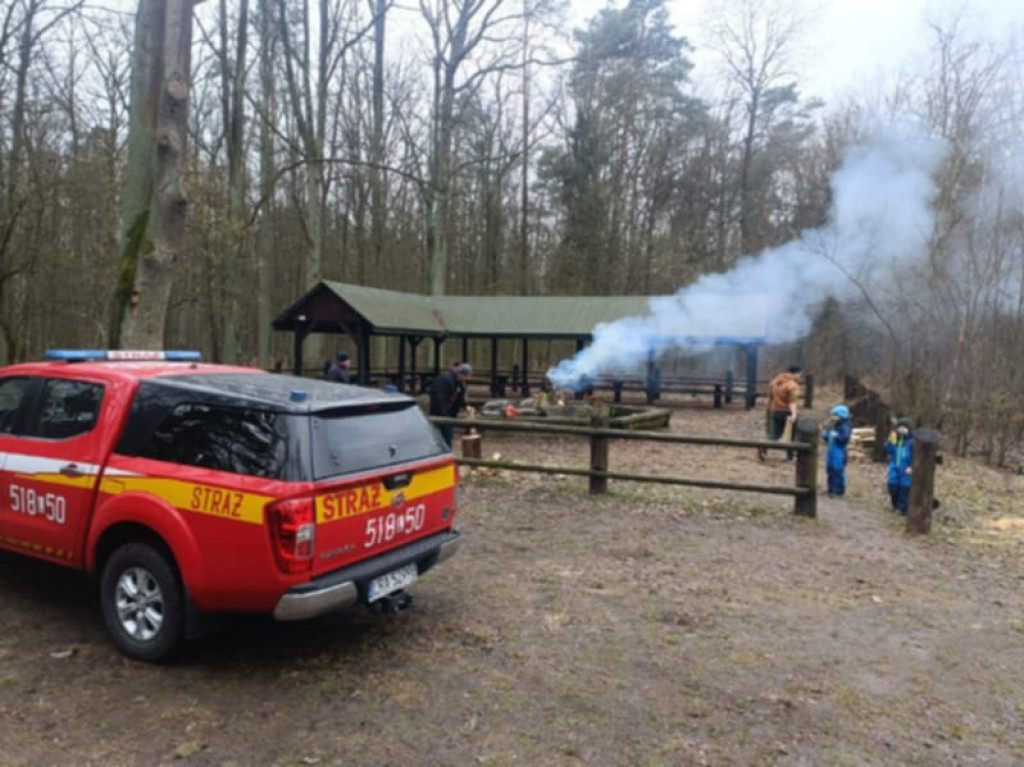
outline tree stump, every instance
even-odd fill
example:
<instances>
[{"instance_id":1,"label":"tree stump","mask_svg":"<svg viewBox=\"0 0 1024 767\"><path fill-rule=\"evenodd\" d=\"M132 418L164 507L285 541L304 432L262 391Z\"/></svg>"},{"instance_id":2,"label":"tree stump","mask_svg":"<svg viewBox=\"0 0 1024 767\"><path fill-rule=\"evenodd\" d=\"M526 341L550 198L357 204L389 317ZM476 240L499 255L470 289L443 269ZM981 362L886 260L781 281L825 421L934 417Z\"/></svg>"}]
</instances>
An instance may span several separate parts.
<instances>
[{"instance_id":1,"label":"tree stump","mask_svg":"<svg viewBox=\"0 0 1024 767\"><path fill-rule=\"evenodd\" d=\"M466 434L461 437L462 458L479 459L482 457L482 439L480 434L475 432Z\"/></svg>"}]
</instances>

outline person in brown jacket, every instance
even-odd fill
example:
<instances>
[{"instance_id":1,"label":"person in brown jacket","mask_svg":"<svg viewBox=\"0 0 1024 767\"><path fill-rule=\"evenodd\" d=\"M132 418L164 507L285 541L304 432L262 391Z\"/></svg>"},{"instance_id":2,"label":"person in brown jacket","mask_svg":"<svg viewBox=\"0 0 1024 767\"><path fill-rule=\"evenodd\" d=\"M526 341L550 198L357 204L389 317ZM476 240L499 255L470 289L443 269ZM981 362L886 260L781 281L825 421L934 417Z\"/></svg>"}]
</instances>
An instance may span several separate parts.
<instances>
[{"instance_id":1,"label":"person in brown jacket","mask_svg":"<svg viewBox=\"0 0 1024 767\"><path fill-rule=\"evenodd\" d=\"M785 430L787 422L795 424L798 413L797 405L800 392L801 369L797 364L789 367L787 372L781 373L771 380L768 390L768 407L771 429L769 437L775 441L780 440ZM787 451L787 460L792 460L796 457L794 451ZM765 451L761 450L758 457L763 460L765 456Z\"/></svg>"}]
</instances>

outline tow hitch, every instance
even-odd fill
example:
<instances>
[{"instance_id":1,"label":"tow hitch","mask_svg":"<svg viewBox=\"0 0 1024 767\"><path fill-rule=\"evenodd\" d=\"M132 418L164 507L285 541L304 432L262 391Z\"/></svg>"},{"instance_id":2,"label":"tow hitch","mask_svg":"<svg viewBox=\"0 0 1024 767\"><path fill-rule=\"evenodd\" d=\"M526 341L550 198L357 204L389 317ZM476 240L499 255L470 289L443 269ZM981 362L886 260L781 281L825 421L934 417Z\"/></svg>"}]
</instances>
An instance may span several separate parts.
<instances>
[{"instance_id":1,"label":"tow hitch","mask_svg":"<svg viewBox=\"0 0 1024 767\"><path fill-rule=\"evenodd\" d=\"M394 614L411 606L413 599L413 595L403 590L400 590L383 597L369 605L370 609L375 613Z\"/></svg>"}]
</instances>

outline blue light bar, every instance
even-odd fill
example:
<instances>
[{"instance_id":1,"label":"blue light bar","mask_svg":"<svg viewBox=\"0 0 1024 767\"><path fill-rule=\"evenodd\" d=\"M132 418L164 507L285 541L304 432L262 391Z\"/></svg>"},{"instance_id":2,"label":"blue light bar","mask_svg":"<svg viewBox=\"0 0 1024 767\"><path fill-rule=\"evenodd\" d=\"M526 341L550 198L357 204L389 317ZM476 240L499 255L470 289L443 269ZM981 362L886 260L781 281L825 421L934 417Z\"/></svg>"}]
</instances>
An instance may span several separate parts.
<instances>
[{"instance_id":1,"label":"blue light bar","mask_svg":"<svg viewBox=\"0 0 1024 767\"><path fill-rule=\"evenodd\" d=\"M45 352L44 358L49 360L75 362L104 360L109 361L185 361L192 362L201 360L201 354L197 351L176 350L160 351L138 350L107 350L85 349L50 349Z\"/></svg>"}]
</instances>

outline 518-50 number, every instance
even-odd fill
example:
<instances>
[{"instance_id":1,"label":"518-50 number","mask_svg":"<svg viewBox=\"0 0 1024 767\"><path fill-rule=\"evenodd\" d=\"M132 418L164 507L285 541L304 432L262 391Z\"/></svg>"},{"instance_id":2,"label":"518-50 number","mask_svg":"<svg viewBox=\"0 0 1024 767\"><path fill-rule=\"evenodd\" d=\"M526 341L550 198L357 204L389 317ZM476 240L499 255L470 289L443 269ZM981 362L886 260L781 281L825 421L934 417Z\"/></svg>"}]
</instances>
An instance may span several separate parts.
<instances>
[{"instance_id":1,"label":"518-50 number","mask_svg":"<svg viewBox=\"0 0 1024 767\"><path fill-rule=\"evenodd\" d=\"M413 534L423 528L425 522L426 510L425 504L417 504L398 512L392 512L367 520L364 545L367 549L379 544L389 542L399 535Z\"/></svg>"},{"instance_id":2,"label":"518-50 number","mask_svg":"<svg viewBox=\"0 0 1024 767\"><path fill-rule=\"evenodd\" d=\"M11 484L9 488L10 507L13 512L22 513L32 517L40 516L50 522L60 525L66 524L66 498L59 494L38 492L32 488Z\"/></svg>"}]
</instances>

